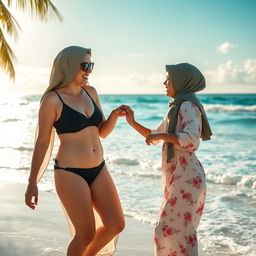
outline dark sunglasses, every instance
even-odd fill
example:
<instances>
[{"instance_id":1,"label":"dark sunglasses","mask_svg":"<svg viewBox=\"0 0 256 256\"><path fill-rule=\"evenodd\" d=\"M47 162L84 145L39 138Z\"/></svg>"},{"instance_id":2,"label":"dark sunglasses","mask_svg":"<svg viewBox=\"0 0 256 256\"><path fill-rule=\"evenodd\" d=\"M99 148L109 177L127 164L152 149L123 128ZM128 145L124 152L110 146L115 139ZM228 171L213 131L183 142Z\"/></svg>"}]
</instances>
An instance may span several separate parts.
<instances>
[{"instance_id":1,"label":"dark sunglasses","mask_svg":"<svg viewBox=\"0 0 256 256\"><path fill-rule=\"evenodd\" d=\"M170 80L168 77L164 82L165 85L167 85L167 84Z\"/></svg>"},{"instance_id":2,"label":"dark sunglasses","mask_svg":"<svg viewBox=\"0 0 256 256\"><path fill-rule=\"evenodd\" d=\"M89 62L83 62L79 65L81 65L81 67L84 72L88 71L88 69L93 70L94 64L93 62L87 63Z\"/></svg>"}]
</instances>

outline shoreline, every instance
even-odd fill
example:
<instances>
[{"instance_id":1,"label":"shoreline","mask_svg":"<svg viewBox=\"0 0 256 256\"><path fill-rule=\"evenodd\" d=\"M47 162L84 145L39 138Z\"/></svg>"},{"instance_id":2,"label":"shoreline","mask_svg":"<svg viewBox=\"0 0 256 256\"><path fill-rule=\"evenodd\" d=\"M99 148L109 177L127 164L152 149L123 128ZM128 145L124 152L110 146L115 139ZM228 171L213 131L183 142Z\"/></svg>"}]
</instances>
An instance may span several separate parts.
<instances>
[{"instance_id":1,"label":"shoreline","mask_svg":"<svg viewBox=\"0 0 256 256\"><path fill-rule=\"evenodd\" d=\"M56 256L65 255L66 249L70 238L68 226L57 195L49 192L39 191L39 204L34 212L24 204L24 196L26 185L0 181L0 202L1 206L0 217L0 256L24 256L28 255L47 256ZM153 239L153 231L154 227L149 224L142 223L129 216L125 216L126 222L126 227L119 237L116 253L113 255L120 256L154 256Z\"/></svg>"},{"instance_id":2,"label":"shoreline","mask_svg":"<svg viewBox=\"0 0 256 256\"><path fill-rule=\"evenodd\" d=\"M39 203L35 211L27 207L24 202L25 184L19 184L6 181L0 181L0 203L1 207L0 214L0 256L25 256L29 255L46 256L62 256L66 255L66 251L70 238L69 228L57 194L51 192L39 191ZM129 216L125 215L126 227L119 236L115 256L154 256L154 246L153 242L154 226L147 223L143 223ZM199 241L199 256L203 255L201 245Z\"/></svg>"}]
</instances>

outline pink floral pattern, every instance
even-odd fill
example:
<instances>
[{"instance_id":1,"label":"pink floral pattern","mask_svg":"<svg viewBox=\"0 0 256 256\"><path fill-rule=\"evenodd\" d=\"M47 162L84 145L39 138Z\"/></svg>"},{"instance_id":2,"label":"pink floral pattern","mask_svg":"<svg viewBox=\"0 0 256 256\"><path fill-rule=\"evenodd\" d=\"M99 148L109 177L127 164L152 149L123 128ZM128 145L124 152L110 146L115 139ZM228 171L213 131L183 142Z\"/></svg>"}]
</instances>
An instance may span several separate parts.
<instances>
[{"instance_id":1,"label":"pink floral pattern","mask_svg":"<svg viewBox=\"0 0 256 256\"><path fill-rule=\"evenodd\" d=\"M187 251L184 245L180 244L179 245L180 249L180 253L183 255L187 255Z\"/></svg>"},{"instance_id":2,"label":"pink floral pattern","mask_svg":"<svg viewBox=\"0 0 256 256\"><path fill-rule=\"evenodd\" d=\"M193 221L192 220L192 216L190 212L186 212L184 215L184 219L185 223Z\"/></svg>"},{"instance_id":3,"label":"pink floral pattern","mask_svg":"<svg viewBox=\"0 0 256 256\"><path fill-rule=\"evenodd\" d=\"M165 225L162 229L163 235L164 237L168 237L173 235L173 231L172 228L167 225Z\"/></svg>"},{"instance_id":4,"label":"pink floral pattern","mask_svg":"<svg viewBox=\"0 0 256 256\"><path fill-rule=\"evenodd\" d=\"M200 188L202 181L200 177L196 177L192 179L192 185L198 189L200 189Z\"/></svg>"},{"instance_id":5,"label":"pink floral pattern","mask_svg":"<svg viewBox=\"0 0 256 256\"><path fill-rule=\"evenodd\" d=\"M188 163L185 157L183 156L182 155L179 159L180 165L184 166L182 165L188 165Z\"/></svg>"},{"instance_id":6,"label":"pink floral pattern","mask_svg":"<svg viewBox=\"0 0 256 256\"><path fill-rule=\"evenodd\" d=\"M169 202L171 206L175 206L177 202L177 197L171 197L169 200Z\"/></svg>"},{"instance_id":7,"label":"pink floral pattern","mask_svg":"<svg viewBox=\"0 0 256 256\"><path fill-rule=\"evenodd\" d=\"M173 252L171 252L166 256L178 256L176 251L171 251Z\"/></svg>"},{"instance_id":8,"label":"pink floral pattern","mask_svg":"<svg viewBox=\"0 0 256 256\"><path fill-rule=\"evenodd\" d=\"M196 230L198 226L204 207L206 192L205 174L201 164L196 157L195 152L198 148L202 129L201 113L197 106L193 103L187 101L182 104L178 116L177 126L175 131L180 145L174 145L175 154L170 164L166 162L166 143L163 143L162 152L162 166L163 178L164 198L160 212L158 221L155 228L155 234L154 238L155 244L155 256L198 256ZM162 133L166 132L165 128L166 126L164 119L154 133L158 132Z\"/></svg>"},{"instance_id":9,"label":"pink floral pattern","mask_svg":"<svg viewBox=\"0 0 256 256\"><path fill-rule=\"evenodd\" d=\"M204 204L201 204L197 209L196 213L200 215L202 215L204 207Z\"/></svg>"}]
</instances>

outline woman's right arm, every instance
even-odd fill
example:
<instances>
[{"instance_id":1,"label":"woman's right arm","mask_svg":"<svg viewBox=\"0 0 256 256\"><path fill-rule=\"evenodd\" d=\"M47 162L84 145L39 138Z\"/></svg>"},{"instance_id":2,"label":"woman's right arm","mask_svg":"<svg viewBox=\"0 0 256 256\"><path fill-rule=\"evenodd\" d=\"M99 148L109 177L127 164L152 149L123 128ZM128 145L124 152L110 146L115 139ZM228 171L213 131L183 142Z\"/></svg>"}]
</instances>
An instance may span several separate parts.
<instances>
[{"instance_id":1,"label":"woman's right arm","mask_svg":"<svg viewBox=\"0 0 256 256\"><path fill-rule=\"evenodd\" d=\"M164 133L165 135L165 119L163 119L155 130L152 130L143 126L137 122L135 121L134 114L133 110L128 106L124 105L122 105L122 108L125 109L125 110L127 114L126 119L129 124L143 136L146 138L146 144L150 145L151 144L156 145L163 139L158 137L161 137ZM150 143L149 141L150 139Z\"/></svg>"},{"instance_id":2,"label":"woman's right arm","mask_svg":"<svg viewBox=\"0 0 256 256\"><path fill-rule=\"evenodd\" d=\"M127 123L131 126L138 132L143 136L146 137L150 134L151 134L151 130L150 129L143 126L137 122L135 121L134 112L129 106L124 105L120 106L125 110L127 114L126 117Z\"/></svg>"},{"instance_id":3,"label":"woman's right arm","mask_svg":"<svg viewBox=\"0 0 256 256\"><path fill-rule=\"evenodd\" d=\"M25 202L30 208L35 209L35 205L36 205L38 201L37 178L38 173L41 165L43 161L47 150L49 145L52 129L52 128L57 116L57 107L59 103L55 93L51 92L45 96L42 102L39 110L38 121L39 131L38 136L36 140L33 154L32 159L30 175L29 177L27 190L25 196Z\"/></svg>"}]
</instances>

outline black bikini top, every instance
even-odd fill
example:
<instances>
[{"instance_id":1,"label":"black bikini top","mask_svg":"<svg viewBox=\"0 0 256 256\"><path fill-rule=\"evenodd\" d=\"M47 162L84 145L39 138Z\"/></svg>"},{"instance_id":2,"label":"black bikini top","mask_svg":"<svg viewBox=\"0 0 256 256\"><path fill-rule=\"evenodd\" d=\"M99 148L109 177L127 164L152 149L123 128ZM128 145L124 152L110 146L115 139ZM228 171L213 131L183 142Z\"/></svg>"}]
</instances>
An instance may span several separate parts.
<instances>
[{"instance_id":1,"label":"black bikini top","mask_svg":"<svg viewBox=\"0 0 256 256\"><path fill-rule=\"evenodd\" d=\"M103 118L102 112L86 90L82 87L87 94L90 98L91 99L94 106L94 111L92 115L88 118L83 114L76 110L68 106L62 99L57 91L55 91L58 96L63 104L63 106L61 114L58 120L53 125L56 129L57 134L70 133L78 132L79 131L89 126L94 126L98 127L101 122L102 122Z\"/></svg>"}]
</instances>

